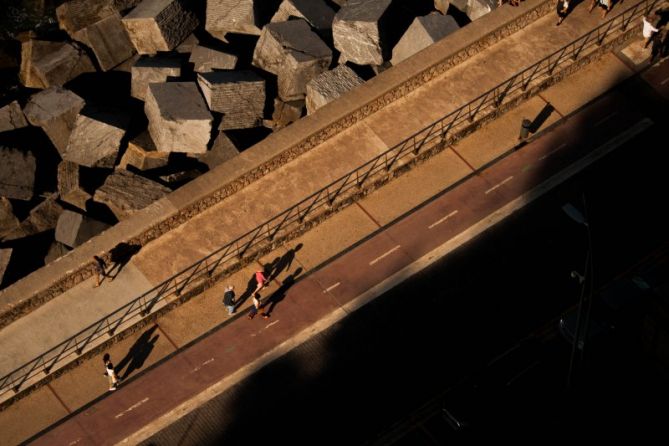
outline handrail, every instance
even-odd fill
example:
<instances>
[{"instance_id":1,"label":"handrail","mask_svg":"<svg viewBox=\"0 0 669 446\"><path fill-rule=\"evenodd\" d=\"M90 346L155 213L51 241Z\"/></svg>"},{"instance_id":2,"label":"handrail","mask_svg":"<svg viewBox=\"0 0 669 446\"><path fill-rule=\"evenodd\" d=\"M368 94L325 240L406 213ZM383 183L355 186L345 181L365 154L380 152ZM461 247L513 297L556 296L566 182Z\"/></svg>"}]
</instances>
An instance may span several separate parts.
<instances>
[{"instance_id":1,"label":"handrail","mask_svg":"<svg viewBox=\"0 0 669 446\"><path fill-rule=\"evenodd\" d=\"M208 279L222 266L233 266L250 251L265 244L274 242L281 232L288 233L288 228L303 224L309 215L321 215L334 207L337 202L341 205L361 190L372 178L383 179L393 170L407 164L427 148L433 148L446 141L449 135L470 125L483 110L496 109L508 98L526 91L532 83L551 76L558 67L575 60L586 49L601 45L607 37L618 28L624 32L633 20L649 13L660 0L645 0L628 8L597 27L529 67L521 71L464 105L419 131L289 208L169 278L150 290L56 346L6 375L0 379L0 398L11 389L17 394L25 382L40 373L48 374L58 364L73 354L80 355L89 344L105 336L111 337L125 322L148 315L157 304L171 297L179 297L189 285L193 287Z\"/></svg>"}]
</instances>

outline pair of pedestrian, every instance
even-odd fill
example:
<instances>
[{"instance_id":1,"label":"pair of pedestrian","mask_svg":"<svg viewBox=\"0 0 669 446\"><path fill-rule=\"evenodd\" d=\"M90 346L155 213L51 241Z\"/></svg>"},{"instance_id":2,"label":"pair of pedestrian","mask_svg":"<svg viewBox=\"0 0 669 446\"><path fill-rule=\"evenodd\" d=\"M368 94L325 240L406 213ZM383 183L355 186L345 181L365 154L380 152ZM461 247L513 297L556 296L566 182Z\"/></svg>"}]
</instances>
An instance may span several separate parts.
<instances>
[{"instance_id":1,"label":"pair of pedestrian","mask_svg":"<svg viewBox=\"0 0 669 446\"><path fill-rule=\"evenodd\" d=\"M103 375L108 377L109 383L109 391L113 391L117 389L120 380L119 379L115 371L113 363L112 364L110 356L107 352L103 357L103 360L105 368Z\"/></svg>"},{"instance_id":2,"label":"pair of pedestrian","mask_svg":"<svg viewBox=\"0 0 669 446\"><path fill-rule=\"evenodd\" d=\"M261 303L261 299L259 291L266 287L269 282L266 277L262 270L257 270L255 273L256 287L253 293L253 305L250 310L248 315L248 319L253 319L256 315L262 308ZM268 319L269 315L262 311L261 315L264 319Z\"/></svg>"}]
</instances>

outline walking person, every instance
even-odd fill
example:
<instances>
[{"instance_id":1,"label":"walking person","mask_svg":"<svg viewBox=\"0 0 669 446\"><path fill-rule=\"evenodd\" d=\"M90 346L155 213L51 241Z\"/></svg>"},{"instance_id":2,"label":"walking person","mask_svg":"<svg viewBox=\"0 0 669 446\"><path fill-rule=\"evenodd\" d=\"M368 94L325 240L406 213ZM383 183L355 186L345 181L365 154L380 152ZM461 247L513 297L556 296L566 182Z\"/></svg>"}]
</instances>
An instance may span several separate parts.
<instances>
[{"instance_id":1,"label":"walking person","mask_svg":"<svg viewBox=\"0 0 669 446\"><path fill-rule=\"evenodd\" d=\"M602 9L601 17L604 18L609 11L611 10L612 6L612 0L592 0L592 1L588 10L588 12L591 12L594 8L597 5L601 7Z\"/></svg>"},{"instance_id":2,"label":"walking person","mask_svg":"<svg viewBox=\"0 0 669 446\"><path fill-rule=\"evenodd\" d=\"M642 34L644 38L644 43L643 48L647 48L649 44L653 38L659 30L657 27L658 17L654 13L646 17L645 15L643 18L643 27Z\"/></svg>"},{"instance_id":3,"label":"walking person","mask_svg":"<svg viewBox=\"0 0 669 446\"><path fill-rule=\"evenodd\" d=\"M114 366L110 359L110 355L107 353L103 356L103 360L105 367L105 371L103 375L107 376L110 384L109 391L113 391L117 389L119 380L114 369Z\"/></svg>"},{"instance_id":4,"label":"walking person","mask_svg":"<svg viewBox=\"0 0 669 446\"><path fill-rule=\"evenodd\" d=\"M233 315L235 311L235 301L234 286L229 285L225 289L223 297L223 303L227 310L229 315Z\"/></svg>"},{"instance_id":5,"label":"walking person","mask_svg":"<svg viewBox=\"0 0 669 446\"><path fill-rule=\"evenodd\" d=\"M569 0L559 0L557 4L557 8L556 13L557 11L558 20L556 24L557 27L561 24L568 14L570 5Z\"/></svg>"},{"instance_id":6,"label":"walking person","mask_svg":"<svg viewBox=\"0 0 669 446\"><path fill-rule=\"evenodd\" d=\"M257 282L256 288L253 293L254 295L257 293L269 283L263 271L258 269L255 273L256 284Z\"/></svg>"},{"instance_id":7,"label":"walking person","mask_svg":"<svg viewBox=\"0 0 669 446\"><path fill-rule=\"evenodd\" d=\"M253 319L257 314L259 311L261 307L260 296L258 293L254 293L253 296L253 306L250 308L248 316L247 316L249 320Z\"/></svg>"},{"instance_id":8,"label":"walking person","mask_svg":"<svg viewBox=\"0 0 669 446\"><path fill-rule=\"evenodd\" d=\"M94 262L94 270L96 277L96 283L93 288L95 288L100 286L102 280L107 277L106 270L107 266L104 260L99 257L95 255L93 256Z\"/></svg>"}]
</instances>

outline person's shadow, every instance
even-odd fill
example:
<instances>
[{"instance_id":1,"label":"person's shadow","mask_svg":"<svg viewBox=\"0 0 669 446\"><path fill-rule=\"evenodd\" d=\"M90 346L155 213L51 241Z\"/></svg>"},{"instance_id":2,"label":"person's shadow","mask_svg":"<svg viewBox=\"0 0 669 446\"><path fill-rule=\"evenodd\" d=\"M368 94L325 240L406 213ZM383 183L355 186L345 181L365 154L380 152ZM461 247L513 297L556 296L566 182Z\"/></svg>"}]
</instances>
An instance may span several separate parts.
<instances>
[{"instance_id":1,"label":"person's shadow","mask_svg":"<svg viewBox=\"0 0 669 446\"><path fill-rule=\"evenodd\" d=\"M110 250L110 260L112 265L107 274L112 280L116 278L123 268L136 253L140 250L140 246L135 244L129 244L124 242L123 241Z\"/></svg>"},{"instance_id":2,"label":"person's shadow","mask_svg":"<svg viewBox=\"0 0 669 446\"><path fill-rule=\"evenodd\" d=\"M261 305L260 309L268 318L271 314L276 306L285 298L287 290L293 286L297 278L302 271L302 267L298 267L294 272L286 277L283 282L281 286L268 298L266 302Z\"/></svg>"},{"instance_id":3,"label":"person's shadow","mask_svg":"<svg viewBox=\"0 0 669 446\"><path fill-rule=\"evenodd\" d=\"M119 362L115 368L117 373L128 365L122 376L119 375L120 379L124 380L134 371L141 368L153 349L159 335L156 335L151 338L152 334L158 327L155 325L141 335L133 345L123 359Z\"/></svg>"},{"instance_id":4,"label":"person's shadow","mask_svg":"<svg viewBox=\"0 0 669 446\"><path fill-rule=\"evenodd\" d=\"M296 252L299 251L304 245L300 243L289 250L282 256L274 259L270 264L270 274L268 277L269 280L273 280L277 278L283 271L288 271L292 265L294 258L295 260Z\"/></svg>"}]
</instances>

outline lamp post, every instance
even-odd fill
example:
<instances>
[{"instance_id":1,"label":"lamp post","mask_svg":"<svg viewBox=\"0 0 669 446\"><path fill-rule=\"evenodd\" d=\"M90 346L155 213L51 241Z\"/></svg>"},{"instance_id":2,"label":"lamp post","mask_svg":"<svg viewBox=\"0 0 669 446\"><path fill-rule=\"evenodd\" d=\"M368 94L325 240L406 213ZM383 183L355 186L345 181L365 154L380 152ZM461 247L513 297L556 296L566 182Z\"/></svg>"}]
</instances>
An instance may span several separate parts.
<instances>
[{"instance_id":1,"label":"lamp post","mask_svg":"<svg viewBox=\"0 0 669 446\"><path fill-rule=\"evenodd\" d=\"M571 277L577 279L581 287L581 291L578 306L576 325L569 366L567 381L567 389L572 387L577 366L583 361L589 325L593 286L592 247L591 233L590 226L587 219L587 208L584 193L582 197L584 209L584 214L570 203L565 204L562 208L565 213L574 221L585 226L587 237L587 251L583 276L575 271L571 271Z\"/></svg>"}]
</instances>

